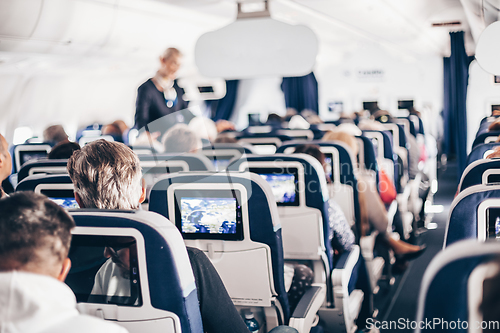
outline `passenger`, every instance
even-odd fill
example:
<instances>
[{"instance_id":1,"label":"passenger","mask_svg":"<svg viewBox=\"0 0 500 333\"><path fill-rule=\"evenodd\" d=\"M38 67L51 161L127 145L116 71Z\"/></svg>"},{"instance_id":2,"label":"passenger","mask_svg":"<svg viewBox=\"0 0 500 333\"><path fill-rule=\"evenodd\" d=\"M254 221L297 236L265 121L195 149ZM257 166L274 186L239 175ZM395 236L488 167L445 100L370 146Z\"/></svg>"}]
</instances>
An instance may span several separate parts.
<instances>
[{"instance_id":1,"label":"passenger","mask_svg":"<svg viewBox=\"0 0 500 333\"><path fill-rule=\"evenodd\" d=\"M217 121L216 122L217 132L220 133L228 131L235 131L235 124L227 120L221 119Z\"/></svg>"},{"instance_id":2,"label":"passenger","mask_svg":"<svg viewBox=\"0 0 500 333\"><path fill-rule=\"evenodd\" d=\"M341 208L333 199L329 199L328 203L330 233L333 233L328 237L332 239L332 248L335 253L330 253L331 256L339 254L350 250L355 241L355 236ZM304 145L299 145L295 148L294 153L302 153L310 155L316 158L324 168L326 168L325 157L318 145L302 144Z\"/></svg>"},{"instance_id":3,"label":"passenger","mask_svg":"<svg viewBox=\"0 0 500 333\"><path fill-rule=\"evenodd\" d=\"M135 123L134 127L140 129L152 122L167 115L187 108L187 103L182 97L184 93L183 89L178 86L176 80L176 74L181 65L182 55L178 49L174 48L168 48L160 57L160 67L155 76L149 79L138 88L136 104ZM169 127L178 122L189 122L193 116L191 112L186 112L178 115L183 119L177 119L177 114L173 119L168 119L162 132L167 131Z\"/></svg>"},{"instance_id":4,"label":"passenger","mask_svg":"<svg viewBox=\"0 0 500 333\"><path fill-rule=\"evenodd\" d=\"M486 156L486 159L500 158L500 146L498 146L492 151L494 152L492 152Z\"/></svg>"},{"instance_id":5,"label":"passenger","mask_svg":"<svg viewBox=\"0 0 500 333\"><path fill-rule=\"evenodd\" d=\"M189 122L188 127L193 133L196 133L199 138L206 141L205 143L214 142L218 134L218 130L215 122L209 118L201 117L195 117Z\"/></svg>"},{"instance_id":6,"label":"passenger","mask_svg":"<svg viewBox=\"0 0 500 333\"><path fill-rule=\"evenodd\" d=\"M0 200L0 297L2 301L0 307L0 332L28 332L32 333L45 332L80 332L125 333L127 330L115 324L93 317L79 314L75 296L70 288L63 283L71 267L71 263L67 256L71 241L71 230L75 225L73 220L63 209L44 196L30 192L16 192L12 196Z\"/></svg>"},{"instance_id":7,"label":"passenger","mask_svg":"<svg viewBox=\"0 0 500 333\"><path fill-rule=\"evenodd\" d=\"M7 179L10 175L12 171L12 159L8 149L8 144L5 138L0 134L0 198L7 196L4 190L2 185L4 181L8 181Z\"/></svg>"},{"instance_id":8,"label":"passenger","mask_svg":"<svg viewBox=\"0 0 500 333\"><path fill-rule=\"evenodd\" d=\"M54 146L51 150L47 157L49 159L67 159L72 155L74 151L81 149L80 145L78 143L74 142L67 141L63 141Z\"/></svg>"},{"instance_id":9,"label":"passenger","mask_svg":"<svg viewBox=\"0 0 500 333\"><path fill-rule=\"evenodd\" d=\"M43 133L44 141L53 145L55 145L59 143L59 142L68 141L68 136L65 131L62 125L52 125L45 129Z\"/></svg>"},{"instance_id":10,"label":"passenger","mask_svg":"<svg viewBox=\"0 0 500 333\"><path fill-rule=\"evenodd\" d=\"M189 129L188 125L182 124L176 124L166 133L162 141L165 149L165 153L193 153L197 151L202 148L202 142L200 138L193 131Z\"/></svg>"},{"instance_id":11,"label":"passenger","mask_svg":"<svg viewBox=\"0 0 500 333\"><path fill-rule=\"evenodd\" d=\"M141 184L142 175L138 157L133 151L124 144L99 140L88 144L80 150L75 152L68 162L68 171L75 188L75 197L80 207L87 208L114 209L139 209L140 204L145 198L145 189ZM233 304L215 268L203 252L195 248L187 247L189 257L195 279L203 324L205 332L220 332L224 333L241 332L248 333L248 329Z\"/></svg>"},{"instance_id":12,"label":"passenger","mask_svg":"<svg viewBox=\"0 0 500 333\"><path fill-rule=\"evenodd\" d=\"M358 192L366 199L359 202L361 215L366 214L370 227L378 231L383 238L385 242L394 252L396 256L402 261L414 259L421 255L427 246L418 246L407 243L401 240L397 240L391 237L388 233L388 219L387 212L374 183L358 175ZM323 138L327 140L338 140L347 144L356 156L359 148L354 137L344 132L329 132Z\"/></svg>"},{"instance_id":13,"label":"passenger","mask_svg":"<svg viewBox=\"0 0 500 333\"><path fill-rule=\"evenodd\" d=\"M494 121L488 126L488 132L495 131L499 131L500 129L500 119L498 119Z\"/></svg>"},{"instance_id":14,"label":"passenger","mask_svg":"<svg viewBox=\"0 0 500 333\"><path fill-rule=\"evenodd\" d=\"M124 121L120 120L117 120L112 123L104 125L101 130L101 134L104 135L108 135L112 136L115 141L124 143L124 135L128 128Z\"/></svg>"},{"instance_id":15,"label":"passenger","mask_svg":"<svg viewBox=\"0 0 500 333\"><path fill-rule=\"evenodd\" d=\"M231 136L226 135L219 133L219 134L215 140L214 143L231 143L229 144L237 143L237 139Z\"/></svg>"}]
</instances>

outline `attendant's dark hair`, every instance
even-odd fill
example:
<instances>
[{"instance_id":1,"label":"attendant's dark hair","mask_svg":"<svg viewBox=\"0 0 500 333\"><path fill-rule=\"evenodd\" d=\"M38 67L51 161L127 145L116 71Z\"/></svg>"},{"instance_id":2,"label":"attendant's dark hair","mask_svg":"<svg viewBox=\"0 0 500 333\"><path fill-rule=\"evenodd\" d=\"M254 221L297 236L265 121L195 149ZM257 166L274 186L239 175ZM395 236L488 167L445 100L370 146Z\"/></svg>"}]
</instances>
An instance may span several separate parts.
<instances>
[{"instance_id":1,"label":"attendant's dark hair","mask_svg":"<svg viewBox=\"0 0 500 333\"><path fill-rule=\"evenodd\" d=\"M65 210L43 195L30 192L18 192L0 200L0 271L13 269L8 266L15 262L18 268L31 263L40 264L47 260L46 256L49 252L61 262L67 257L71 241L71 229L75 227L75 223Z\"/></svg>"}]
</instances>

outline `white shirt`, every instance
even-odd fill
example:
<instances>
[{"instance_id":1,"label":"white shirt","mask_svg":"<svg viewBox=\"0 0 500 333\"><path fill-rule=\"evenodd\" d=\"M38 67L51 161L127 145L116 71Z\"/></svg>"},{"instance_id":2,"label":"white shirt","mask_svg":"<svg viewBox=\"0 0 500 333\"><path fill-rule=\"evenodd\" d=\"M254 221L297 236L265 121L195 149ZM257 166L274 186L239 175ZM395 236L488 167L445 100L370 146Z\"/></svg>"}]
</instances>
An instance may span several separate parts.
<instances>
[{"instance_id":1,"label":"white shirt","mask_svg":"<svg viewBox=\"0 0 500 333\"><path fill-rule=\"evenodd\" d=\"M49 276L24 272L11 271L0 273L0 333L90 333L127 333L126 329L115 324L90 316L80 314L77 309L75 295L67 285Z\"/></svg>"}]
</instances>

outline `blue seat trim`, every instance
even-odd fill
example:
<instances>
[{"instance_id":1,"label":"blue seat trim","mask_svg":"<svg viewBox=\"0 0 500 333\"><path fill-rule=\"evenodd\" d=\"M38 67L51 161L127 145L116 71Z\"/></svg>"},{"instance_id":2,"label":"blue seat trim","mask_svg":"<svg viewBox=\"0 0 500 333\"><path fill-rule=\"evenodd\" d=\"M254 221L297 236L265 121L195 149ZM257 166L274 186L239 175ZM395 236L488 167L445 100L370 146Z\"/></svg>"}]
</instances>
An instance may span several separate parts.
<instances>
[{"instance_id":1,"label":"blue seat trim","mask_svg":"<svg viewBox=\"0 0 500 333\"><path fill-rule=\"evenodd\" d=\"M35 187L40 184L73 184L68 174L61 175L52 175L41 174L29 176L22 180L16 187L16 191L34 191Z\"/></svg>"},{"instance_id":2,"label":"blue seat trim","mask_svg":"<svg viewBox=\"0 0 500 333\"><path fill-rule=\"evenodd\" d=\"M482 178L485 171L491 169L500 169L500 159L486 159L481 161L481 164L476 165L465 174L463 176L461 184L459 191L462 191L467 188L476 185L482 184Z\"/></svg>"},{"instance_id":3,"label":"blue seat trim","mask_svg":"<svg viewBox=\"0 0 500 333\"><path fill-rule=\"evenodd\" d=\"M206 157L204 156L198 157L194 155L186 154L167 154L161 153L163 154L139 155L139 159L141 162L148 161L185 161L189 167L189 171L207 171L208 169L201 159Z\"/></svg>"},{"instance_id":4,"label":"blue seat trim","mask_svg":"<svg viewBox=\"0 0 500 333\"><path fill-rule=\"evenodd\" d=\"M176 268L174 257L170 254L174 251L161 235L157 231L145 224L133 220L120 217L100 216L91 216L73 215L74 219L77 226L88 227L100 227L133 228L141 232L145 240L146 259L148 263L155 263L147 265L148 279L152 306L159 309L175 313L180 319L183 332L191 332L202 333L203 331L196 288L186 298L184 295ZM133 218L133 211L121 211L124 212L129 212ZM95 212L99 210L88 210L91 212ZM171 283L164 283L168 281Z\"/></svg>"},{"instance_id":5,"label":"blue seat trim","mask_svg":"<svg viewBox=\"0 0 500 333\"><path fill-rule=\"evenodd\" d=\"M268 201L266 194L258 184L245 178L238 177L233 175L229 180L226 174L220 174L208 173L205 175L191 175L185 174L171 175L157 182L153 187L151 191L149 206L149 210L160 214L168 218L168 209L167 190L169 186L173 184L198 183L214 183L218 184L225 183L237 183L245 186L247 193L251 193L248 205L248 212L250 224L250 237L252 241L267 244L271 251L271 255L275 289L278 294L277 297L282 305L286 324L290 317L290 309L287 294L285 290L284 279L284 264L282 242L281 229L275 231L269 206L261 204Z\"/></svg>"},{"instance_id":6,"label":"blue seat trim","mask_svg":"<svg viewBox=\"0 0 500 333\"><path fill-rule=\"evenodd\" d=\"M480 204L485 200L491 198L500 198L500 189L496 190L492 190L484 189L483 191L471 193L460 199L452 209L448 223L445 246L448 246L453 243L460 240L473 238L471 239L478 238L477 231L478 222L477 217L477 211Z\"/></svg>"},{"instance_id":7,"label":"blue seat trim","mask_svg":"<svg viewBox=\"0 0 500 333\"><path fill-rule=\"evenodd\" d=\"M472 149L467 158L467 165L468 165L477 160L482 159L483 159L483 156L486 151L491 150L500 145L500 143L482 143L484 144L479 144Z\"/></svg>"},{"instance_id":8,"label":"blue seat trim","mask_svg":"<svg viewBox=\"0 0 500 333\"><path fill-rule=\"evenodd\" d=\"M45 159L43 160L29 161L22 166L18 173L18 182L29 176L29 173L32 168L37 167L52 167L67 166L67 159Z\"/></svg>"},{"instance_id":9,"label":"blue seat trim","mask_svg":"<svg viewBox=\"0 0 500 333\"><path fill-rule=\"evenodd\" d=\"M488 137L492 137L497 136L497 138L500 134L500 131L490 131L492 132L487 132L479 134L475 139L473 143L472 148L473 149L477 146L485 143L485 139Z\"/></svg>"},{"instance_id":10,"label":"blue seat trim","mask_svg":"<svg viewBox=\"0 0 500 333\"><path fill-rule=\"evenodd\" d=\"M431 321L435 318L439 318L448 322L460 320L461 321L469 321L468 306L468 283L469 277L473 270L478 266L494 259L495 255L485 255L481 256L475 256L458 259L442 267L432 281L427 292L424 305L424 318ZM465 330L457 329L451 330L443 330L443 332L468 332ZM434 332L434 330L424 328L420 332Z\"/></svg>"}]
</instances>

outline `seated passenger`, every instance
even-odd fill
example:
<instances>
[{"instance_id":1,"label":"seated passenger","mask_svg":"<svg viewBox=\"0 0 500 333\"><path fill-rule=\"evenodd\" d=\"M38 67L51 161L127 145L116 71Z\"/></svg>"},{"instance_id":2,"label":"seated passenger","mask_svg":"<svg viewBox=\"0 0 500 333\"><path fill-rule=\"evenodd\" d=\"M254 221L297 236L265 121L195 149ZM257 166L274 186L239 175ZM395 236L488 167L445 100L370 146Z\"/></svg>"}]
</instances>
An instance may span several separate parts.
<instances>
[{"instance_id":1,"label":"seated passenger","mask_svg":"<svg viewBox=\"0 0 500 333\"><path fill-rule=\"evenodd\" d=\"M109 135L113 137L114 141L120 142L124 142L123 134L127 131L128 128L126 124L122 120L118 120L114 122L109 124L104 125L101 130L101 134L104 135Z\"/></svg>"},{"instance_id":2,"label":"seated passenger","mask_svg":"<svg viewBox=\"0 0 500 333\"><path fill-rule=\"evenodd\" d=\"M185 124L177 124L170 128L167 132L162 140L165 148L165 153L194 153L198 150L202 148L202 143L200 137L196 134Z\"/></svg>"},{"instance_id":3,"label":"seated passenger","mask_svg":"<svg viewBox=\"0 0 500 333\"><path fill-rule=\"evenodd\" d=\"M72 155L75 150L79 150L81 148L79 144L75 142L66 141L62 141L53 147L49 153L47 157L49 159L67 159Z\"/></svg>"},{"instance_id":4,"label":"seated passenger","mask_svg":"<svg viewBox=\"0 0 500 333\"><path fill-rule=\"evenodd\" d=\"M51 145L55 145L59 143L64 141L68 141L68 136L65 131L62 125L52 125L45 129L43 133L44 142L50 143Z\"/></svg>"},{"instance_id":5,"label":"seated passenger","mask_svg":"<svg viewBox=\"0 0 500 333\"><path fill-rule=\"evenodd\" d=\"M12 169L12 161L11 156L8 149L8 144L5 138L0 134L0 198L7 196L1 184L10 176Z\"/></svg>"},{"instance_id":6,"label":"seated passenger","mask_svg":"<svg viewBox=\"0 0 500 333\"><path fill-rule=\"evenodd\" d=\"M0 297L2 301L0 307L0 332L28 332L32 333L45 332L79 332L126 333L126 329L112 323L93 317L79 314L76 305L76 299L71 289L63 283L70 269L71 263L67 256L71 241L71 230L75 225L73 220L63 209L44 196L30 192L16 192L12 196L0 200Z\"/></svg>"},{"instance_id":7,"label":"seated passenger","mask_svg":"<svg viewBox=\"0 0 500 333\"><path fill-rule=\"evenodd\" d=\"M355 241L355 236L341 208L331 197L328 201L329 207L329 218L330 232L333 233L330 238L332 239L332 248L336 255L350 250ZM325 157L317 145L304 144L296 146L294 153L302 153L310 155L316 158L321 163L324 168L326 168Z\"/></svg>"},{"instance_id":8,"label":"seated passenger","mask_svg":"<svg viewBox=\"0 0 500 333\"><path fill-rule=\"evenodd\" d=\"M218 132L217 127L214 121L208 118L202 117L195 117L189 122L188 127L193 133L196 133L199 138L206 140L206 143L210 142L214 142L217 136Z\"/></svg>"},{"instance_id":9,"label":"seated passenger","mask_svg":"<svg viewBox=\"0 0 500 333\"><path fill-rule=\"evenodd\" d=\"M382 236L386 243L394 252L397 257L402 260L411 260L416 258L424 252L425 246L419 247L391 237L388 233L388 219L387 212L374 185L370 182L365 181L362 177L358 177L358 185L360 197L366 200L360 200L360 204L361 216L367 216L370 226L379 232ZM318 145L301 145L296 147L295 153L303 152L311 155L315 157L324 165L324 157ZM352 149L356 149L351 144L357 145L353 137L352 141L346 142ZM360 189L366 189L363 191Z\"/></svg>"},{"instance_id":10,"label":"seated passenger","mask_svg":"<svg viewBox=\"0 0 500 333\"><path fill-rule=\"evenodd\" d=\"M97 140L76 151L68 161L68 171L75 188L75 197L80 206L86 208L113 209L138 209L145 198L145 189L141 184L142 175L138 157L133 151L124 144L102 140ZM195 279L203 324L205 332L244 332L248 333L248 329L233 304L216 270L206 255L198 249L187 247L189 257ZM100 285L105 286L105 282L101 280ZM103 276L98 274L97 279Z\"/></svg>"}]
</instances>

